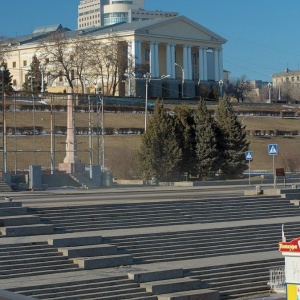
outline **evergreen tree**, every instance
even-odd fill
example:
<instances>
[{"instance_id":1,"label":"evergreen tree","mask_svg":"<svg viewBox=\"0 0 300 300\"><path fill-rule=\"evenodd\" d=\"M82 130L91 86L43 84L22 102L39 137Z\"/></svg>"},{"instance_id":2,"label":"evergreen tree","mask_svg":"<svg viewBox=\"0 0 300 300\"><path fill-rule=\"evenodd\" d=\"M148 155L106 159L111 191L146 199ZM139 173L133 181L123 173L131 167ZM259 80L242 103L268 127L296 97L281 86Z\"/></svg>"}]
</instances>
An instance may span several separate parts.
<instances>
[{"instance_id":1,"label":"evergreen tree","mask_svg":"<svg viewBox=\"0 0 300 300\"><path fill-rule=\"evenodd\" d=\"M40 62L36 56L37 55L34 55L30 67L30 69L26 75L25 79L26 79L24 84L23 85L23 90L27 92L34 93L39 93L41 92L42 80L42 75L40 69ZM46 88L46 84L44 81L44 91Z\"/></svg>"},{"instance_id":2,"label":"evergreen tree","mask_svg":"<svg viewBox=\"0 0 300 300\"><path fill-rule=\"evenodd\" d=\"M249 147L249 143L247 141L245 128L241 124L237 118L232 105L226 98L220 100L216 113L215 120L217 127L218 134L217 135L218 144L218 148L220 152L219 158L220 168L223 173L229 178L233 178L238 177L242 175L243 171L247 169L246 161L244 157L245 153Z\"/></svg>"},{"instance_id":3,"label":"evergreen tree","mask_svg":"<svg viewBox=\"0 0 300 300\"><path fill-rule=\"evenodd\" d=\"M195 158L195 139L194 120L192 112L187 105L182 105L176 107L174 111L175 113L174 117L175 125L175 130L178 142L178 144L181 149L182 153L182 157L181 162L179 167L179 171L182 175L185 173L190 174L194 174L196 161Z\"/></svg>"},{"instance_id":4,"label":"evergreen tree","mask_svg":"<svg viewBox=\"0 0 300 300\"><path fill-rule=\"evenodd\" d=\"M218 155L216 135L214 122L209 111L208 110L204 100L200 99L195 115L195 126L196 144L195 155L197 159L196 167L197 173L200 178L213 177L218 168Z\"/></svg>"},{"instance_id":5,"label":"evergreen tree","mask_svg":"<svg viewBox=\"0 0 300 300\"><path fill-rule=\"evenodd\" d=\"M147 127L147 131L143 134L142 139L141 146L138 152L138 166L140 174L145 178L148 179L155 177L160 180L173 180L179 177L179 166L181 161L182 153L180 148L177 142L173 117L166 112L162 103L157 101L155 104L154 114Z\"/></svg>"},{"instance_id":6,"label":"evergreen tree","mask_svg":"<svg viewBox=\"0 0 300 300\"><path fill-rule=\"evenodd\" d=\"M217 87L214 83L212 86L211 84L209 95L208 93L208 98L211 100L218 100L219 98L219 92Z\"/></svg>"},{"instance_id":7,"label":"evergreen tree","mask_svg":"<svg viewBox=\"0 0 300 300\"><path fill-rule=\"evenodd\" d=\"M4 88L4 92L8 95L13 91L12 82L12 77L13 77L10 73L9 69L7 69L7 67L5 63L3 63L0 65L0 69L2 67L6 68L5 69L4 73L0 72L1 85L0 86L1 95L2 93L2 76L3 74Z\"/></svg>"}]
</instances>

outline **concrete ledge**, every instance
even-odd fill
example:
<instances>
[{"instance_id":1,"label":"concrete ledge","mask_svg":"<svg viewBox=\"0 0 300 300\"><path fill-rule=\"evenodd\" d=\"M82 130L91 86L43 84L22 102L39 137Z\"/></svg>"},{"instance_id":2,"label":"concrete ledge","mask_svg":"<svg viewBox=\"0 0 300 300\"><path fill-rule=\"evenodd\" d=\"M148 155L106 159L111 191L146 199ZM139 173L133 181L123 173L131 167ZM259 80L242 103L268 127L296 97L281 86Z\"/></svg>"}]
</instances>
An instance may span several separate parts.
<instances>
[{"instance_id":1,"label":"concrete ledge","mask_svg":"<svg viewBox=\"0 0 300 300\"><path fill-rule=\"evenodd\" d=\"M48 244L57 247L71 247L89 245L94 245L101 244L102 242L102 236L77 236L79 237L63 238L48 239Z\"/></svg>"},{"instance_id":2,"label":"concrete ledge","mask_svg":"<svg viewBox=\"0 0 300 300\"><path fill-rule=\"evenodd\" d=\"M22 207L22 202L18 202L12 201L10 202L0 202L0 208L17 207Z\"/></svg>"},{"instance_id":3,"label":"concrete ledge","mask_svg":"<svg viewBox=\"0 0 300 300\"><path fill-rule=\"evenodd\" d=\"M103 244L101 245L91 245L74 247L64 248L58 248L58 251L63 253L63 255L69 257L67 258L86 257L93 257L105 255L113 255L117 254L117 246L113 245Z\"/></svg>"},{"instance_id":4,"label":"concrete ledge","mask_svg":"<svg viewBox=\"0 0 300 300\"><path fill-rule=\"evenodd\" d=\"M8 216L23 215L27 213L27 208L25 207L9 207L5 208L0 208L0 216Z\"/></svg>"},{"instance_id":5,"label":"concrete ledge","mask_svg":"<svg viewBox=\"0 0 300 300\"><path fill-rule=\"evenodd\" d=\"M219 291L212 290L206 289L202 289L198 290L194 290L181 292L169 294L157 295L158 300L218 300L220 299L219 292Z\"/></svg>"},{"instance_id":6,"label":"concrete ledge","mask_svg":"<svg viewBox=\"0 0 300 300\"><path fill-rule=\"evenodd\" d=\"M142 283L140 286L146 289L146 291L150 292L156 295L169 293L186 291L200 289L203 287L201 280L189 278L180 278L178 279L174 279L161 281Z\"/></svg>"},{"instance_id":7,"label":"concrete ledge","mask_svg":"<svg viewBox=\"0 0 300 300\"><path fill-rule=\"evenodd\" d=\"M30 225L35 224L39 224L40 222L40 217L32 215L19 215L17 216L12 216L0 217L0 227L15 226Z\"/></svg>"},{"instance_id":8,"label":"concrete ledge","mask_svg":"<svg viewBox=\"0 0 300 300\"><path fill-rule=\"evenodd\" d=\"M74 263L79 265L80 268L87 269L96 269L113 267L117 267L125 265L129 265L133 264L133 257L130 255L114 255L110 256L105 256L95 257L89 258L91 257L85 258L74 258L73 261Z\"/></svg>"},{"instance_id":9,"label":"concrete ledge","mask_svg":"<svg viewBox=\"0 0 300 300\"><path fill-rule=\"evenodd\" d=\"M54 231L54 227L51 225L40 224L36 224L34 225L25 225L20 227L16 226L10 227L0 227L0 231L2 235L4 235L8 237L29 236L35 235L52 234Z\"/></svg>"},{"instance_id":10,"label":"concrete ledge","mask_svg":"<svg viewBox=\"0 0 300 300\"><path fill-rule=\"evenodd\" d=\"M141 283L154 281L170 279L181 278L183 277L183 269L164 269L166 270L150 271L143 271L128 273L128 278L132 280L134 280L134 282Z\"/></svg>"},{"instance_id":11,"label":"concrete ledge","mask_svg":"<svg viewBox=\"0 0 300 300\"><path fill-rule=\"evenodd\" d=\"M25 296L18 294L3 290L0 290L0 300L36 300L36 298L32 298L32 297Z\"/></svg>"}]
</instances>

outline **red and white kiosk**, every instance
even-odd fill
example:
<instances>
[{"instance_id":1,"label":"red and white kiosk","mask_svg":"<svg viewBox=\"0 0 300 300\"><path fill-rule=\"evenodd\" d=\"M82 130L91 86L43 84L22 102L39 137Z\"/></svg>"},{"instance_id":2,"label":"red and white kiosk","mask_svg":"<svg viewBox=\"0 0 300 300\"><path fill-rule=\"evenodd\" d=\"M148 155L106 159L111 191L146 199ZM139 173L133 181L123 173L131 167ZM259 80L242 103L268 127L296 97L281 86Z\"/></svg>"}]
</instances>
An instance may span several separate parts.
<instances>
[{"instance_id":1,"label":"red and white kiosk","mask_svg":"<svg viewBox=\"0 0 300 300\"><path fill-rule=\"evenodd\" d=\"M295 239L290 242L286 242L283 233L283 241L279 243L279 250L285 258L285 272L286 290L287 300L300 300L300 237Z\"/></svg>"}]
</instances>

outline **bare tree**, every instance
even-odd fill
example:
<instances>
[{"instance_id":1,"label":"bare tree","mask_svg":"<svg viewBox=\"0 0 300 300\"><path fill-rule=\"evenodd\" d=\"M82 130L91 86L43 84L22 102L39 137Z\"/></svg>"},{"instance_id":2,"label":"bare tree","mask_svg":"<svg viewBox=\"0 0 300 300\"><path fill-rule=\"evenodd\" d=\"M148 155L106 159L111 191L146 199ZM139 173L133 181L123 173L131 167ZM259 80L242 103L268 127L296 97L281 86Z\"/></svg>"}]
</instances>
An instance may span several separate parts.
<instances>
[{"instance_id":1,"label":"bare tree","mask_svg":"<svg viewBox=\"0 0 300 300\"><path fill-rule=\"evenodd\" d=\"M10 38L5 37L0 35L0 62L3 63L5 62L5 57L9 57L11 51L15 49L15 40Z\"/></svg>"},{"instance_id":2,"label":"bare tree","mask_svg":"<svg viewBox=\"0 0 300 300\"><path fill-rule=\"evenodd\" d=\"M254 88L252 84L247 80L245 75L243 75L239 78L234 78L227 81L225 87L226 85L226 94L231 97L236 98L238 102L243 102L246 98L247 94L250 94L253 90Z\"/></svg>"},{"instance_id":3,"label":"bare tree","mask_svg":"<svg viewBox=\"0 0 300 300\"><path fill-rule=\"evenodd\" d=\"M93 40L92 52L89 61L90 68L92 68L93 77L97 78L101 81L101 85L104 90L103 92L109 95L115 95L118 89L119 84L123 78L124 73L125 73L128 66L128 58L127 43L118 37L112 35L106 40Z\"/></svg>"},{"instance_id":4,"label":"bare tree","mask_svg":"<svg viewBox=\"0 0 300 300\"><path fill-rule=\"evenodd\" d=\"M40 55L39 59L47 64L47 73L50 77L52 82L56 80L63 81L64 78L67 82L69 87L73 90L76 82L79 82L83 93L84 89L84 73L87 67L86 62L90 52L90 48L91 44L89 39L85 36L78 35L67 39L65 31L57 31L43 40L39 48Z\"/></svg>"}]
</instances>

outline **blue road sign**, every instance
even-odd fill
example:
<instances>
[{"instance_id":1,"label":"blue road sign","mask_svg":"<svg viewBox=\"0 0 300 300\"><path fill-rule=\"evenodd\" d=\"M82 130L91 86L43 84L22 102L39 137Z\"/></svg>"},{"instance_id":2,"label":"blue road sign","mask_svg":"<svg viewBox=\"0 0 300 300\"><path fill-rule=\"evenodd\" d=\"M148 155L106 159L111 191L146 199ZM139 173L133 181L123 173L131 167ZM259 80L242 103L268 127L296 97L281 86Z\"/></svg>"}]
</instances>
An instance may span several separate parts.
<instances>
[{"instance_id":1,"label":"blue road sign","mask_svg":"<svg viewBox=\"0 0 300 300\"><path fill-rule=\"evenodd\" d=\"M269 143L268 148L269 155L278 155L278 145L276 144L270 144Z\"/></svg>"},{"instance_id":2,"label":"blue road sign","mask_svg":"<svg viewBox=\"0 0 300 300\"><path fill-rule=\"evenodd\" d=\"M250 161L254 159L253 158L252 151L246 151L245 154L246 160Z\"/></svg>"}]
</instances>

